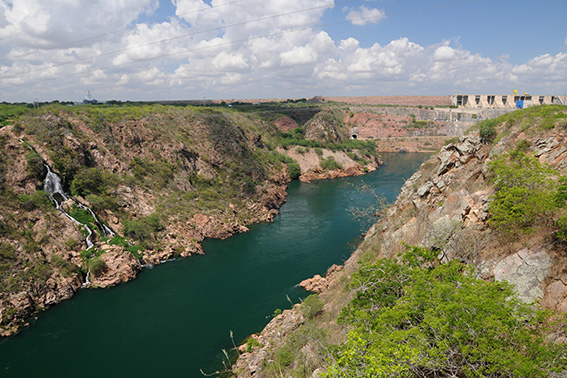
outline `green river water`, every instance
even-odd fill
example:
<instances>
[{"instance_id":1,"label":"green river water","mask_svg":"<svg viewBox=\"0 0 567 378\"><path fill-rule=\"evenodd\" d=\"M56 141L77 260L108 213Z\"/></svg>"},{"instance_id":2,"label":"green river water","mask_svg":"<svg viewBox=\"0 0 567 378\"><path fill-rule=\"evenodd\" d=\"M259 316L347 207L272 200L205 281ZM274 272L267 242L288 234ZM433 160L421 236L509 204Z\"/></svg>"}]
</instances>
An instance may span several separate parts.
<instances>
[{"instance_id":1,"label":"green river water","mask_svg":"<svg viewBox=\"0 0 567 378\"><path fill-rule=\"evenodd\" d=\"M373 173L359 177L318 181L307 185L296 181L289 184L288 199L273 223L254 225L249 232L223 240L208 240L203 244L205 255L178 260L143 270L135 280L110 289L81 290L71 299L49 310L16 336L0 340L0 377L141 377L202 377L200 369L210 373L219 368L223 349L231 349L230 331L238 344L252 333L259 332L269 321L274 310L290 308L286 295L295 303L309 294L296 286L299 282L316 274L322 274L333 264L344 263L360 240L361 226L348 212L347 208L369 206L374 200L373 196L354 189L362 183L368 184L390 201L394 200L405 180L415 172L428 155L407 153L403 154L383 154L385 165Z\"/></svg>"}]
</instances>

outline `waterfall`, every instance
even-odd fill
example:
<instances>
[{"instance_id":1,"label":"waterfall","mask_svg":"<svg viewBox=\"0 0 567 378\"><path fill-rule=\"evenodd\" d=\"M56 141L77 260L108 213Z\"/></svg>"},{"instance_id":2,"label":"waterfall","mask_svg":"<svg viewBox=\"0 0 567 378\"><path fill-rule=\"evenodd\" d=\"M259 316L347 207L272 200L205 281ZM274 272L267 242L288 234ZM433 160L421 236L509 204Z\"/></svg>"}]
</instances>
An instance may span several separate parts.
<instances>
[{"instance_id":1,"label":"waterfall","mask_svg":"<svg viewBox=\"0 0 567 378\"><path fill-rule=\"evenodd\" d=\"M88 225L78 221L65 211L62 206L63 202L70 198L64 192L60 177L57 174L53 173L48 165L43 163L47 170L46 176L44 180L44 191L49 194L50 199L53 201L57 209L61 211L66 217L76 224L84 227L88 234L85 241L87 247L86 250L91 249L94 245L91 240L92 231ZM94 213L89 208L81 204L83 206L89 210L94 217ZM95 216L95 219L98 223L98 220Z\"/></svg>"},{"instance_id":2,"label":"waterfall","mask_svg":"<svg viewBox=\"0 0 567 378\"><path fill-rule=\"evenodd\" d=\"M79 221L70 215L63 207L63 203L71 198L75 202L80 209L88 211L97 224L103 236L111 237L115 235L115 234L110 228L100 221L94 212L90 208L71 196L67 195L64 190L61 179L58 175L51 170L44 160L43 164L47 171L43 184L43 190L47 193L57 209L63 213L68 219L79 226L82 226L87 232L87 236L85 237L86 251L90 250L94 245L91 239L93 232L88 225ZM90 270L89 268L83 286L90 286ZM31 150L35 152L33 148L22 139L19 140Z\"/></svg>"},{"instance_id":3,"label":"waterfall","mask_svg":"<svg viewBox=\"0 0 567 378\"><path fill-rule=\"evenodd\" d=\"M61 205L64 201L69 200L65 193L62 186L60 177L56 174L51 171L49 165L43 163L47 170L46 176L44 180L44 191L49 194L50 198L55 204L57 209L62 210ZM56 195L59 195L63 200L61 202L57 200Z\"/></svg>"}]
</instances>

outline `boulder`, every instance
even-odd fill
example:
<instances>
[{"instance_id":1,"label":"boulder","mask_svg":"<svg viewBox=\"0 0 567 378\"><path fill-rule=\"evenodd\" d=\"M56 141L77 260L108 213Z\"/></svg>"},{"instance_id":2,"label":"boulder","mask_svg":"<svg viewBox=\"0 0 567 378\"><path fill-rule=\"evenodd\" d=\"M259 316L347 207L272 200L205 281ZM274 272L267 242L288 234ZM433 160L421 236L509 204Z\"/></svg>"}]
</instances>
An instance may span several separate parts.
<instances>
[{"instance_id":1,"label":"boulder","mask_svg":"<svg viewBox=\"0 0 567 378\"><path fill-rule=\"evenodd\" d=\"M551 273L552 260L544 247L535 247L533 249L525 248L505 258L498 263L494 269L494 276L496 280L505 280L514 286L519 295L520 299L528 303L535 301L542 298L544 293L542 287L542 283Z\"/></svg>"},{"instance_id":2,"label":"boulder","mask_svg":"<svg viewBox=\"0 0 567 378\"><path fill-rule=\"evenodd\" d=\"M307 291L315 293L321 293L327 286L327 282L326 278L320 276L320 275L316 275L312 278L310 278L302 281L299 285L299 286L303 288Z\"/></svg>"}]
</instances>

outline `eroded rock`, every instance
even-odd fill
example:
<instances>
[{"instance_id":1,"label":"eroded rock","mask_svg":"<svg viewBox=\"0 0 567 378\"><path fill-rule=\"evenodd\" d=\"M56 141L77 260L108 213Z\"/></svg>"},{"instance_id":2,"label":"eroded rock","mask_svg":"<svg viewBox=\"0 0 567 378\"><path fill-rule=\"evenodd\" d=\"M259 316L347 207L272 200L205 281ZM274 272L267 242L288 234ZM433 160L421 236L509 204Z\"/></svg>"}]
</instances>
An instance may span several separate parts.
<instances>
[{"instance_id":1,"label":"eroded rock","mask_svg":"<svg viewBox=\"0 0 567 378\"><path fill-rule=\"evenodd\" d=\"M525 248L505 258L498 263L494 269L494 276L496 280L503 280L507 281L513 285L518 293L520 299L526 302L532 302L542 298L544 294L542 284L545 279L550 276L552 263L552 259L543 247L535 247L530 249Z\"/></svg>"}]
</instances>

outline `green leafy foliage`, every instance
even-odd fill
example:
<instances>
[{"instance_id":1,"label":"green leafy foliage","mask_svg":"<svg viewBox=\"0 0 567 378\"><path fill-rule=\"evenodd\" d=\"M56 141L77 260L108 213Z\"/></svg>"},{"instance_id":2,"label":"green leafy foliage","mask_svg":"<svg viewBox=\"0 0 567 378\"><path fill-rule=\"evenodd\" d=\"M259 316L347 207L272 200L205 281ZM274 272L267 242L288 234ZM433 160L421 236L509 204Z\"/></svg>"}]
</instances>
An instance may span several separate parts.
<instances>
[{"instance_id":1,"label":"green leafy foliage","mask_svg":"<svg viewBox=\"0 0 567 378\"><path fill-rule=\"evenodd\" d=\"M135 240L144 241L150 238L154 234L164 229L164 227L159 219L159 215L154 213L148 216L139 219L131 220L126 220L124 223L124 235Z\"/></svg>"},{"instance_id":2,"label":"green leafy foliage","mask_svg":"<svg viewBox=\"0 0 567 378\"><path fill-rule=\"evenodd\" d=\"M567 176L563 176L559 178L556 192L554 198L555 205L559 208L564 210L567 205ZM556 237L560 240L567 242L567 212L563 211L563 213L558 219L555 224L557 229L556 233Z\"/></svg>"},{"instance_id":3,"label":"green leafy foliage","mask_svg":"<svg viewBox=\"0 0 567 378\"><path fill-rule=\"evenodd\" d=\"M100 275L106 268L106 264L104 260L100 257L99 256L95 256L95 257L88 261L88 266L92 274L96 275Z\"/></svg>"},{"instance_id":4,"label":"green leafy foliage","mask_svg":"<svg viewBox=\"0 0 567 378\"><path fill-rule=\"evenodd\" d=\"M333 156L329 156L328 158L321 159L319 163L321 168L326 171L331 170L341 169L342 167L334 158Z\"/></svg>"},{"instance_id":5,"label":"green leafy foliage","mask_svg":"<svg viewBox=\"0 0 567 378\"><path fill-rule=\"evenodd\" d=\"M295 162L287 164L291 180L292 179L297 179L301 174L301 169L299 164Z\"/></svg>"},{"instance_id":6,"label":"green leafy foliage","mask_svg":"<svg viewBox=\"0 0 567 378\"><path fill-rule=\"evenodd\" d=\"M52 204L48 194L41 190L40 190L30 194L20 194L18 197L22 208L28 211L31 211L35 209L40 209L44 211L47 211L52 208Z\"/></svg>"},{"instance_id":7,"label":"green leafy foliage","mask_svg":"<svg viewBox=\"0 0 567 378\"><path fill-rule=\"evenodd\" d=\"M34 178L41 181L44 179L47 173L42 157L38 153L34 151L29 151L27 155L26 154L27 170L29 175Z\"/></svg>"},{"instance_id":8,"label":"green leafy foliage","mask_svg":"<svg viewBox=\"0 0 567 378\"><path fill-rule=\"evenodd\" d=\"M496 126L500 121L499 117L498 119L493 119L485 120L480 123L479 130L479 135L481 139L482 143L488 144L493 142L497 135Z\"/></svg>"},{"instance_id":9,"label":"green leafy foliage","mask_svg":"<svg viewBox=\"0 0 567 378\"><path fill-rule=\"evenodd\" d=\"M10 123L10 119L15 118L27 112L32 111L27 105L12 104L8 104L2 103L4 104L0 104L0 127L8 125Z\"/></svg>"},{"instance_id":10,"label":"green leafy foliage","mask_svg":"<svg viewBox=\"0 0 567 378\"><path fill-rule=\"evenodd\" d=\"M134 177L141 183L147 184L157 189L161 189L165 187L169 181L173 178L173 174L175 170L175 166L173 164L162 158L156 159L156 162L146 158L134 157L130 164Z\"/></svg>"},{"instance_id":11,"label":"green leafy foliage","mask_svg":"<svg viewBox=\"0 0 567 378\"><path fill-rule=\"evenodd\" d=\"M346 342L335 349L324 377L514 377L544 377L567 367L565 344L556 344L545 339L552 321L551 314L522 303L517 299L511 286L504 282L491 282L476 278L470 268L457 261L441 264L437 263L433 253L422 248L406 246L406 253L400 262L382 258L374 264L362 264L351 285L357 289L356 297L342 312L340 321L351 328Z\"/></svg>"},{"instance_id":12,"label":"green leafy foliage","mask_svg":"<svg viewBox=\"0 0 567 378\"><path fill-rule=\"evenodd\" d=\"M76 204L68 214L79 222L88 226L92 230L101 234L101 232L96 221L88 210L80 208Z\"/></svg>"},{"instance_id":13,"label":"green leafy foliage","mask_svg":"<svg viewBox=\"0 0 567 378\"><path fill-rule=\"evenodd\" d=\"M493 175L492 179L494 183L495 195L489 206L489 210L492 215L488 222L492 227L509 234L519 229L525 231L529 230L536 220L544 216L546 212L554 208L554 182L551 176L557 173L549 167L542 165L537 158L520 151L516 151L499 157L489 164Z\"/></svg>"},{"instance_id":14,"label":"green leafy foliage","mask_svg":"<svg viewBox=\"0 0 567 378\"><path fill-rule=\"evenodd\" d=\"M324 304L322 300L316 294L312 294L307 297L303 302L301 308L303 315L307 318L312 318L320 313L323 309Z\"/></svg>"},{"instance_id":15,"label":"green leafy foliage","mask_svg":"<svg viewBox=\"0 0 567 378\"><path fill-rule=\"evenodd\" d=\"M75 174L70 188L73 195L85 196L91 194L99 195L105 193L117 185L118 179L109 172L107 171L96 168L89 168L85 167Z\"/></svg>"}]
</instances>

